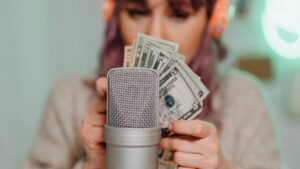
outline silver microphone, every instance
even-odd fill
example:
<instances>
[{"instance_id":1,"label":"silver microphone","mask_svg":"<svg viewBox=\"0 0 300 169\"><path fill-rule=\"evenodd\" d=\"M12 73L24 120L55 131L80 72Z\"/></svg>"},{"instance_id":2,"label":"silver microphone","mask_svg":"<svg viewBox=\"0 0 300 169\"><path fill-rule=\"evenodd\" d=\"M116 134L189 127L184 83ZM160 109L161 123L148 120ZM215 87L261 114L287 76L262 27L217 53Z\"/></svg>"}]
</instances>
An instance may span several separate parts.
<instances>
[{"instance_id":1,"label":"silver microphone","mask_svg":"<svg viewBox=\"0 0 300 169\"><path fill-rule=\"evenodd\" d=\"M118 68L110 70L107 76L108 81L107 106L107 122L105 126L106 158L106 165L107 169L158 169L158 145L160 141L161 134L159 124L158 126L159 100L159 77L156 71L152 69L133 67L135 68Z\"/></svg>"}]
</instances>

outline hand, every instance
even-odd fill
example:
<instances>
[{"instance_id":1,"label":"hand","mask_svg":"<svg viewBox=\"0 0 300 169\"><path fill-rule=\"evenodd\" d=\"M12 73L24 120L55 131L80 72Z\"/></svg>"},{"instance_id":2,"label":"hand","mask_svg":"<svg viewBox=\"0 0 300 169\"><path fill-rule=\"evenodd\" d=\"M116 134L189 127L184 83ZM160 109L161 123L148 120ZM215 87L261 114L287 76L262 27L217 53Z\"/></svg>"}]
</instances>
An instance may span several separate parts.
<instances>
[{"instance_id":1,"label":"hand","mask_svg":"<svg viewBox=\"0 0 300 169\"><path fill-rule=\"evenodd\" d=\"M99 94L99 98L97 100L93 100L87 107L85 114L82 120L82 127L80 133L81 138L87 155L86 159L83 165L83 169L105 169L105 153L106 155L104 140L104 126L106 122L106 95L107 87L106 78L99 78L96 83L97 90Z\"/></svg>"},{"instance_id":2,"label":"hand","mask_svg":"<svg viewBox=\"0 0 300 169\"><path fill-rule=\"evenodd\" d=\"M169 130L175 133L175 136L167 137L162 139L160 144L160 148L166 150L175 151L173 159L175 163L177 163L179 169L224 169L231 168L230 164L223 158L222 152L219 146L218 139L217 130L215 126L209 123L198 120L187 120L189 121L182 120L172 122L169 126Z\"/></svg>"}]
</instances>

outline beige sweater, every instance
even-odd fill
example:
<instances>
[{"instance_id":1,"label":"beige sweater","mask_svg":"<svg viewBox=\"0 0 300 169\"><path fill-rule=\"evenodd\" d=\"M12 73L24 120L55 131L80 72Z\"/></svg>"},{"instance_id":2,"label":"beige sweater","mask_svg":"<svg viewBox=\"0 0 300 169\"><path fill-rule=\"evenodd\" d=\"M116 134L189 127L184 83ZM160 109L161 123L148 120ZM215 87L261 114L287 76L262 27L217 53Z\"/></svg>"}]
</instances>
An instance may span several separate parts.
<instances>
[{"instance_id":1,"label":"beige sweater","mask_svg":"<svg viewBox=\"0 0 300 169\"><path fill-rule=\"evenodd\" d=\"M253 79L242 73L230 72L222 81L220 86L213 99L213 108L219 113L222 118L222 129L219 133L220 139L220 144L225 157L234 164L237 168L246 169L272 169L279 168L279 164L275 141L267 108L262 94ZM81 119L85 111L85 108L88 102L94 95L93 91L83 83L89 77L72 77L62 81L55 87L50 96L45 109L45 113L42 121L41 126L32 150L24 166L25 169L80 169L84 156L84 150L79 135L81 124Z\"/></svg>"}]
</instances>

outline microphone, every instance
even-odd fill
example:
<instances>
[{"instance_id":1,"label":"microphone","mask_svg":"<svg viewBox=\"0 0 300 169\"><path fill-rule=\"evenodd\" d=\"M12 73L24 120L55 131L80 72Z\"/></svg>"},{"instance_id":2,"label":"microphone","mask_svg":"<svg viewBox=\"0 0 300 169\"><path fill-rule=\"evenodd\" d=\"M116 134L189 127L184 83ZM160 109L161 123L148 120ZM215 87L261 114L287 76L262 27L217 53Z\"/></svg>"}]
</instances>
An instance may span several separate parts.
<instances>
[{"instance_id":1,"label":"microphone","mask_svg":"<svg viewBox=\"0 0 300 169\"><path fill-rule=\"evenodd\" d=\"M158 145L160 141L161 134L158 122L159 102L159 77L156 71L152 69L133 67L131 68L117 68L110 70L107 76L108 82L107 105L107 122L104 128L104 136L106 144L106 165L107 169L158 169Z\"/></svg>"}]
</instances>

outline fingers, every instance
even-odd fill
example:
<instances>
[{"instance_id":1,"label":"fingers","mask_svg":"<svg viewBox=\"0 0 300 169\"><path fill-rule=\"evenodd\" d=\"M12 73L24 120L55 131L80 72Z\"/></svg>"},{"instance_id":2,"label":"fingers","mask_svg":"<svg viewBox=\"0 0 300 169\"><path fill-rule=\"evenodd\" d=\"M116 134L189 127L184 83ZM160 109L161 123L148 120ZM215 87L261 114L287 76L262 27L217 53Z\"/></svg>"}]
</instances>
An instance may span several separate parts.
<instances>
[{"instance_id":1,"label":"fingers","mask_svg":"<svg viewBox=\"0 0 300 169\"><path fill-rule=\"evenodd\" d=\"M81 130L81 137L83 141L84 147L86 151L86 156L87 154L86 160L87 162L94 165L95 166L100 166L104 164L103 161L105 161L105 157L106 151L104 141L104 133L103 128L97 127L93 127L88 125L84 125Z\"/></svg>"},{"instance_id":2,"label":"fingers","mask_svg":"<svg viewBox=\"0 0 300 169\"><path fill-rule=\"evenodd\" d=\"M104 99L98 99L96 100L95 100L91 102L87 105L86 111L92 113L94 113L101 114L106 112L106 100Z\"/></svg>"},{"instance_id":3,"label":"fingers","mask_svg":"<svg viewBox=\"0 0 300 169\"><path fill-rule=\"evenodd\" d=\"M175 132L176 134L185 135L191 136L199 138L204 138L208 137L217 133L215 126L207 122L204 122L200 120L179 120L172 122L169 126L169 130Z\"/></svg>"},{"instance_id":4,"label":"fingers","mask_svg":"<svg viewBox=\"0 0 300 169\"><path fill-rule=\"evenodd\" d=\"M105 125L106 121L106 114L105 116L106 108L105 106L106 104L98 100L96 100L92 102L87 106L86 111L82 120L82 124L84 124L96 127L102 127Z\"/></svg>"},{"instance_id":5,"label":"fingers","mask_svg":"<svg viewBox=\"0 0 300 169\"><path fill-rule=\"evenodd\" d=\"M95 168L101 166L105 168L105 155L106 153L104 141L104 130L103 126L105 125L106 121L106 113L106 79L103 78L102 80L98 80L96 85L99 92L100 98L94 100L88 103L84 116L82 119L82 126L80 132L81 139L83 143L86 154L86 159L83 165Z\"/></svg>"},{"instance_id":6,"label":"fingers","mask_svg":"<svg viewBox=\"0 0 300 169\"><path fill-rule=\"evenodd\" d=\"M104 126L106 122L105 107L105 101L95 100L94 99L87 107L86 112L82 120L82 127L80 133L80 134L85 146L86 147L91 150L96 150L98 151L104 148L100 144L104 142L103 135L103 126Z\"/></svg>"},{"instance_id":7,"label":"fingers","mask_svg":"<svg viewBox=\"0 0 300 169\"><path fill-rule=\"evenodd\" d=\"M99 148L96 146L104 142L104 132L103 128L90 126L89 125L85 125L82 129L81 131L81 135L82 137L88 145L90 149L95 149Z\"/></svg>"},{"instance_id":8,"label":"fingers","mask_svg":"<svg viewBox=\"0 0 300 169\"><path fill-rule=\"evenodd\" d=\"M194 154L181 152L175 152L173 157L174 161L177 165L182 166L180 167L184 169L187 168L200 168L201 164L203 161L203 156L198 154Z\"/></svg>"},{"instance_id":9,"label":"fingers","mask_svg":"<svg viewBox=\"0 0 300 169\"><path fill-rule=\"evenodd\" d=\"M190 138L176 137L168 137L161 139L160 146L161 149L166 150L175 151L179 151L189 153L201 153L201 147L196 144L196 140Z\"/></svg>"},{"instance_id":10,"label":"fingers","mask_svg":"<svg viewBox=\"0 0 300 169\"><path fill-rule=\"evenodd\" d=\"M182 136L175 136L167 137L162 139L160 144L160 148L166 150L175 151L173 159L175 163L177 163L180 169L185 169L208 168L215 168L218 166L219 156L219 150L217 132L216 128L212 124L198 120L193 120L185 121L182 120L171 123L169 127L170 131Z\"/></svg>"},{"instance_id":11,"label":"fingers","mask_svg":"<svg viewBox=\"0 0 300 169\"><path fill-rule=\"evenodd\" d=\"M107 88L107 79L103 77L101 78L99 78L96 82L96 88L99 94L100 98L106 98Z\"/></svg>"},{"instance_id":12,"label":"fingers","mask_svg":"<svg viewBox=\"0 0 300 169\"><path fill-rule=\"evenodd\" d=\"M85 116L83 120L83 123L85 123L89 125L89 126L98 127L103 127L106 123L106 115L102 114L90 114L89 116Z\"/></svg>"},{"instance_id":13,"label":"fingers","mask_svg":"<svg viewBox=\"0 0 300 169\"><path fill-rule=\"evenodd\" d=\"M175 152L174 155L174 162L179 166L184 169L187 168L217 168L218 166L218 159L209 157L210 158L204 157L205 156L199 154L195 154L180 152Z\"/></svg>"}]
</instances>

